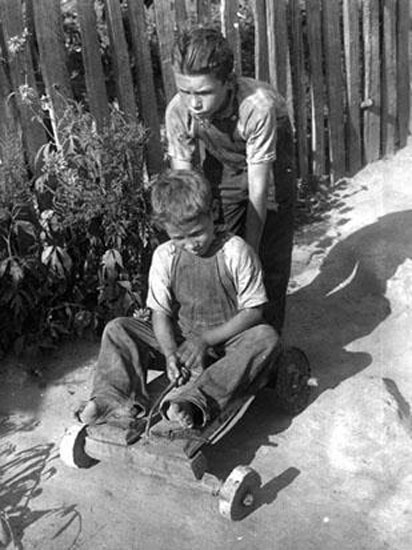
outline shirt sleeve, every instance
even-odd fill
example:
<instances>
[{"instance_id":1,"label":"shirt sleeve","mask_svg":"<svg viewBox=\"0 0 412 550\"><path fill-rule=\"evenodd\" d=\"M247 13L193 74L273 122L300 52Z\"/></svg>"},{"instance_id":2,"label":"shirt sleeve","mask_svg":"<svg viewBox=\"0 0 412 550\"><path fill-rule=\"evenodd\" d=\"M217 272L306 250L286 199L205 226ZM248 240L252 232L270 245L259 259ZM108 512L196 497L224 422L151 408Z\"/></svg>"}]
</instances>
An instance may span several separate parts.
<instances>
[{"instance_id":1,"label":"shirt sleeve","mask_svg":"<svg viewBox=\"0 0 412 550\"><path fill-rule=\"evenodd\" d=\"M172 159L191 162L195 151L196 146L194 137L190 135L189 124L189 114L183 105L178 94L172 99L166 109L165 118L166 134L168 146L168 156Z\"/></svg>"},{"instance_id":2,"label":"shirt sleeve","mask_svg":"<svg viewBox=\"0 0 412 550\"><path fill-rule=\"evenodd\" d=\"M263 274L260 261L257 255L251 247L241 238L237 236L233 236L224 244L224 255L227 268L232 277L237 294L238 306L238 310L255 307L262 305L268 301L263 281Z\"/></svg>"},{"instance_id":3,"label":"shirt sleeve","mask_svg":"<svg viewBox=\"0 0 412 550\"><path fill-rule=\"evenodd\" d=\"M248 164L256 164L269 162L273 162L276 158L277 119L274 106L268 106L267 110L255 109L249 118L247 126L247 140L246 151Z\"/></svg>"},{"instance_id":4,"label":"shirt sleeve","mask_svg":"<svg viewBox=\"0 0 412 550\"><path fill-rule=\"evenodd\" d=\"M153 254L151 265L148 278L148 293L146 303L147 307L154 311L159 311L164 313L170 317L172 314L172 303L171 280L171 269L174 249L172 243L169 241L157 247Z\"/></svg>"},{"instance_id":5,"label":"shirt sleeve","mask_svg":"<svg viewBox=\"0 0 412 550\"><path fill-rule=\"evenodd\" d=\"M276 158L276 147L278 118L281 112L283 116L283 105L284 101L269 85L253 80L244 78L240 79L239 92L239 100L240 130L246 142L246 159L248 164L255 164L273 162Z\"/></svg>"}]
</instances>

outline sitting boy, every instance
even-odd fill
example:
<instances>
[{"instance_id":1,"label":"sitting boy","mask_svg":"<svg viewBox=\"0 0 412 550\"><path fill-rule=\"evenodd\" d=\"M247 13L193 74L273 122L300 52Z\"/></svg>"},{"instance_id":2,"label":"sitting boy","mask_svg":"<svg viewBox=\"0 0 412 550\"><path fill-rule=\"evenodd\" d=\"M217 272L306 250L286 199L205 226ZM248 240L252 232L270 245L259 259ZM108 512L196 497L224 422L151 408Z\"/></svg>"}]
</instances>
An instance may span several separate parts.
<instances>
[{"instance_id":1,"label":"sitting boy","mask_svg":"<svg viewBox=\"0 0 412 550\"><path fill-rule=\"evenodd\" d=\"M253 250L242 238L215 230L211 209L212 199L210 187L203 176L192 170L170 170L158 177L151 190L151 196L154 220L164 228L170 239L157 247L154 253L150 270L147 304L151 311L151 321L134 318L118 318L108 323L104 331L90 400L79 414L80 419L87 424L105 421L123 423L126 428L133 420L130 405L143 417L147 412L149 402L146 384L146 360L149 350L156 350L164 359L169 380L177 382L177 389L166 397L161 407L164 417L186 428L201 428L223 410L231 399L247 392L257 377L271 368L279 347L279 339L274 329L263 320L263 306L267 301L259 259Z\"/></svg>"}]
</instances>

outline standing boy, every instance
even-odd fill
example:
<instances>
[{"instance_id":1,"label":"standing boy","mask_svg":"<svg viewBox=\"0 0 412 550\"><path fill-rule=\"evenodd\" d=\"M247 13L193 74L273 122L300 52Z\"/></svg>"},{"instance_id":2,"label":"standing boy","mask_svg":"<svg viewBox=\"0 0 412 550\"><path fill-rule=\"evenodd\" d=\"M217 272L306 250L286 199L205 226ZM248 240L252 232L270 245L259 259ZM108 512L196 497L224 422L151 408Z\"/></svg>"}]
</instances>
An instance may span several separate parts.
<instances>
[{"instance_id":1,"label":"standing boy","mask_svg":"<svg viewBox=\"0 0 412 550\"><path fill-rule=\"evenodd\" d=\"M224 409L231 399L249 391L255 380L269 371L280 348L275 330L263 320L263 306L267 301L259 259L253 250L242 238L222 232L216 232L212 215L212 197L210 187L204 177L195 171L171 170L160 176L152 187L151 195L154 218L166 231L170 239L155 249L149 275L149 287L147 306L152 310L151 322L133 318L119 318L109 322L104 331L90 400L79 414L81 420L87 424L102 421L122 423L126 428L134 420L130 410L143 416L147 413L148 403L145 362L149 349L164 358L168 379L178 382L179 388L165 400L162 406L163 415L187 428L202 427Z\"/></svg>"},{"instance_id":2,"label":"standing boy","mask_svg":"<svg viewBox=\"0 0 412 550\"><path fill-rule=\"evenodd\" d=\"M292 129L284 99L269 84L249 78L236 76L233 72L233 54L225 38L216 29L202 28L182 33L175 43L172 60L178 92L166 109L166 125L169 153L172 169L190 169L195 163L195 156L199 147L203 172L211 184L215 201L219 208L219 220L232 232L243 237L261 257L266 288L270 304L265 309L265 318L280 332L283 326L286 294L290 271L293 236L293 216L296 180L294 166L294 146Z\"/></svg>"}]
</instances>

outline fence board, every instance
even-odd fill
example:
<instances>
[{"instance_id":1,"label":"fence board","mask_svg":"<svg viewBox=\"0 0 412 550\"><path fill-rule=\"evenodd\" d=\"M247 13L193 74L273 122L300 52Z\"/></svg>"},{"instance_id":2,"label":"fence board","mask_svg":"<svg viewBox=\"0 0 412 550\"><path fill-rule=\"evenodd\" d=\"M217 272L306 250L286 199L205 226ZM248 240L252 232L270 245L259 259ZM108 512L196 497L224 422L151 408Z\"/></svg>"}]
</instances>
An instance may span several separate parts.
<instances>
[{"instance_id":1,"label":"fence board","mask_svg":"<svg viewBox=\"0 0 412 550\"><path fill-rule=\"evenodd\" d=\"M237 14L239 7L237 0L221 0L221 20L222 32L227 39L234 53L234 71L241 74L242 70L241 61L241 51L238 16Z\"/></svg>"},{"instance_id":2,"label":"fence board","mask_svg":"<svg viewBox=\"0 0 412 550\"><path fill-rule=\"evenodd\" d=\"M346 170L345 161L344 105L343 96L343 85L344 83L342 71L342 44L340 26L340 3L327 0L323 0L322 6L323 10L323 23L325 46L325 58L328 104L329 148L329 153L332 178L336 180L345 175Z\"/></svg>"},{"instance_id":3,"label":"fence board","mask_svg":"<svg viewBox=\"0 0 412 550\"><path fill-rule=\"evenodd\" d=\"M6 145L9 140L11 134L17 135L17 126L16 124L17 114L14 109L14 102L9 100L9 98L11 91L11 86L4 69L3 63L0 63L0 160L3 156L2 149L4 143Z\"/></svg>"},{"instance_id":4,"label":"fence board","mask_svg":"<svg viewBox=\"0 0 412 550\"><path fill-rule=\"evenodd\" d=\"M162 78L164 87L166 102L169 102L176 92L176 88L172 65L172 53L174 41L175 14L172 2L161 0L154 0L156 27L156 31L158 39L161 59L161 64Z\"/></svg>"},{"instance_id":5,"label":"fence board","mask_svg":"<svg viewBox=\"0 0 412 550\"><path fill-rule=\"evenodd\" d=\"M146 125L150 130L150 135L147 147L147 166L150 175L160 170L162 163L162 150L160 140L160 125L157 106L150 53L146 30L145 10L143 0L136 0L128 3L128 9L133 49L135 66L137 74L136 78L138 90L141 115Z\"/></svg>"},{"instance_id":6,"label":"fence board","mask_svg":"<svg viewBox=\"0 0 412 550\"><path fill-rule=\"evenodd\" d=\"M254 38L255 42L254 49L254 54L255 74L257 79L264 81L269 82L268 51L268 45L266 29L267 29L266 14L266 0L253 0L252 6L254 18Z\"/></svg>"},{"instance_id":7,"label":"fence board","mask_svg":"<svg viewBox=\"0 0 412 550\"><path fill-rule=\"evenodd\" d=\"M269 75L270 81L275 88L286 98L288 94L288 70L289 56L288 33L287 8L287 0L267 0L266 5L267 29L267 37L269 57Z\"/></svg>"},{"instance_id":8,"label":"fence board","mask_svg":"<svg viewBox=\"0 0 412 550\"><path fill-rule=\"evenodd\" d=\"M363 124L364 129L363 133L364 139L364 159L365 163L370 163L378 159L380 155L380 112L381 108L380 91L380 42L379 35L380 31L379 26L379 4L374 0L363 0L363 20L364 54L364 98L362 105L364 109Z\"/></svg>"},{"instance_id":9,"label":"fence board","mask_svg":"<svg viewBox=\"0 0 412 550\"><path fill-rule=\"evenodd\" d=\"M308 174L308 165L307 126L306 103L306 91L303 48L302 24L300 4L300 0L290 0L291 20L291 62L293 67L292 76L294 107L295 128L297 136L297 148L299 175L302 178L306 178Z\"/></svg>"},{"instance_id":10,"label":"fence board","mask_svg":"<svg viewBox=\"0 0 412 550\"><path fill-rule=\"evenodd\" d=\"M185 3L186 7L187 21L188 19L189 24L194 24L198 22L198 0L179 0L177 1Z\"/></svg>"},{"instance_id":11,"label":"fence board","mask_svg":"<svg viewBox=\"0 0 412 550\"><path fill-rule=\"evenodd\" d=\"M30 37L24 35L24 26L21 1L17 0L0 0L0 12L3 25L4 40L7 46L7 58L12 88L18 109L20 121L22 128L22 137L31 170L35 172L35 165L34 161L38 150L47 140L46 134L42 124L33 116L36 114L41 116L42 112L40 108L37 88L34 75L34 71L30 53L29 42ZM21 47L14 49L11 42L16 39L22 41ZM24 98L24 94L30 94L30 101L33 105L28 105Z\"/></svg>"},{"instance_id":12,"label":"fence board","mask_svg":"<svg viewBox=\"0 0 412 550\"><path fill-rule=\"evenodd\" d=\"M211 23L211 0L197 0L198 22L201 24L206 24Z\"/></svg>"},{"instance_id":13,"label":"fence board","mask_svg":"<svg viewBox=\"0 0 412 550\"><path fill-rule=\"evenodd\" d=\"M409 52L409 30L410 26L409 7L409 0L399 0L398 6L397 49L397 86L398 96L397 113L399 146L403 147L407 144L408 130L408 122L410 106L410 85Z\"/></svg>"},{"instance_id":14,"label":"fence board","mask_svg":"<svg viewBox=\"0 0 412 550\"><path fill-rule=\"evenodd\" d=\"M395 150L396 128L397 91L396 84L396 0L383 0L383 65L382 84L381 88L382 92L382 111L381 115L382 119L382 150L383 154L388 155L393 154Z\"/></svg>"},{"instance_id":15,"label":"fence board","mask_svg":"<svg viewBox=\"0 0 412 550\"><path fill-rule=\"evenodd\" d=\"M120 3L116 0L105 0L108 27L116 77L116 90L120 108L128 119L136 121L138 117L137 107L134 95L133 83L130 66L130 60L125 36Z\"/></svg>"},{"instance_id":16,"label":"fence board","mask_svg":"<svg viewBox=\"0 0 412 550\"><path fill-rule=\"evenodd\" d=\"M311 155L312 159L312 171L314 175L319 176L326 174L325 161L325 123L324 110L325 106L324 89L323 58L322 42L319 38L322 30L321 7L321 0L306 0L306 11L307 33L309 56L311 99L312 117L311 121L312 147Z\"/></svg>"},{"instance_id":17,"label":"fence board","mask_svg":"<svg viewBox=\"0 0 412 550\"><path fill-rule=\"evenodd\" d=\"M39 52L42 75L51 104L49 112L57 143L59 142L57 127L66 107L67 98L72 99L73 96L66 61L66 56L64 46L64 39L61 22L60 0L43 0L40 2L34 1L32 4L35 28Z\"/></svg>"},{"instance_id":18,"label":"fence board","mask_svg":"<svg viewBox=\"0 0 412 550\"><path fill-rule=\"evenodd\" d=\"M94 10L94 0L77 0L77 8L82 44L82 54L85 72L85 78L90 110L96 121L98 128L102 128L108 117L109 112L107 95L104 75L100 52L97 30L96 14Z\"/></svg>"},{"instance_id":19,"label":"fence board","mask_svg":"<svg viewBox=\"0 0 412 550\"><path fill-rule=\"evenodd\" d=\"M344 0L343 6L344 34L346 73L346 88L348 109L346 126L347 148L347 163L349 176L355 174L361 167L361 139L360 116L360 45L359 4L359 0Z\"/></svg>"},{"instance_id":20,"label":"fence board","mask_svg":"<svg viewBox=\"0 0 412 550\"><path fill-rule=\"evenodd\" d=\"M176 24L178 28L180 28L186 24L187 24L188 14L186 7L186 3L185 0L175 0L174 4L175 6L175 14Z\"/></svg>"},{"instance_id":21,"label":"fence board","mask_svg":"<svg viewBox=\"0 0 412 550\"><path fill-rule=\"evenodd\" d=\"M192 23L206 24L211 22L211 0L179 0L175 0L176 8L177 13L177 2L181 2L186 5L186 9L188 20ZM181 20L184 21L184 19Z\"/></svg>"}]
</instances>

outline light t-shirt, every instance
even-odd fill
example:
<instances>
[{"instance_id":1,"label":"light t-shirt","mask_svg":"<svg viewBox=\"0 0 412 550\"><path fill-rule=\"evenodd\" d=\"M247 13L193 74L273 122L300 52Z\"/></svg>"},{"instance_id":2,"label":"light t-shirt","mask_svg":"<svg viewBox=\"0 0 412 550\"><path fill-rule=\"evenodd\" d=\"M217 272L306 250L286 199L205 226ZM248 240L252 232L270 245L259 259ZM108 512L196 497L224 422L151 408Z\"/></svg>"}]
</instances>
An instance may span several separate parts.
<instances>
[{"instance_id":1,"label":"light t-shirt","mask_svg":"<svg viewBox=\"0 0 412 550\"><path fill-rule=\"evenodd\" d=\"M264 285L260 261L253 249L239 236L230 236L222 245L225 264L229 275L232 279L237 296L238 310L260 306L268 301ZM170 240L156 247L153 256L149 276L149 287L147 299L147 307L155 311L159 311L171 316L173 303L171 283L173 257L176 252L176 245Z\"/></svg>"}]
</instances>

